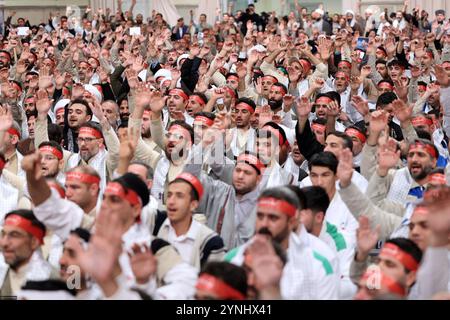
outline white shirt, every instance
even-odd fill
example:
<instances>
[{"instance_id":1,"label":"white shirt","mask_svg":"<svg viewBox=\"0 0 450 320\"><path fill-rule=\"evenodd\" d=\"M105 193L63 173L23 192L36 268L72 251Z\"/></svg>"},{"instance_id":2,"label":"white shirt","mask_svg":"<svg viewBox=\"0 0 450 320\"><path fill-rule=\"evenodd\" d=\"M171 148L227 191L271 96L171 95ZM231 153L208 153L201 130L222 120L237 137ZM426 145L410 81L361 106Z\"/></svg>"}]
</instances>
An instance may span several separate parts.
<instances>
[{"instance_id":1,"label":"white shirt","mask_svg":"<svg viewBox=\"0 0 450 320\"><path fill-rule=\"evenodd\" d=\"M348 232L351 238L356 239L356 230L358 229L359 225L358 221L354 217L349 210L346 205L341 198L339 192L336 192L329 206L325 215L325 221L329 222L339 228L337 230Z\"/></svg>"},{"instance_id":2,"label":"white shirt","mask_svg":"<svg viewBox=\"0 0 450 320\"><path fill-rule=\"evenodd\" d=\"M361 192L364 193L366 192L368 186L368 182L360 173L355 170L353 171L352 180L351 178L352 183L356 185ZM312 186L312 182L311 181L310 176L307 177L301 181L300 185L301 187ZM339 185L339 181L337 181L336 184L336 189L338 190L340 189Z\"/></svg>"},{"instance_id":3,"label":"white shirt","mask_svg":"<svg viewBox=\"0 0 450 320\"><path fill-rule=\"evenodd\" d=\"M192 252L193 246L199 230L200 228L200 223L192 219L192 222L187 233L177 236L177 235L168 218L163 222L162 228L169 228L168 237L168 242L175 247L181 256L184 261L191 264Z\"/></svg>"}]
</instances>

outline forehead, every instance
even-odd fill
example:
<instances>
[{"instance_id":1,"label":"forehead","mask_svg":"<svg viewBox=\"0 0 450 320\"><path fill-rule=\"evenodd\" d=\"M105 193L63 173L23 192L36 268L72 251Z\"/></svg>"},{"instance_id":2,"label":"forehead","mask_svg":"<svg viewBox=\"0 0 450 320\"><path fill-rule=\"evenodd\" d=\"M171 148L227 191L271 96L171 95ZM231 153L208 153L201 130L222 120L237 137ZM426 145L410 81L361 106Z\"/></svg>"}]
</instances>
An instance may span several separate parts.
<instances>
[{"instance_id":1,"label":"forehead","mask_svg":"<svg viewBox=\"0 0 450 320\"><path fill-rule=\"evenodd\" d=\"M244 171L250 171L255 173L256 174L257 174L255 170L252 166L248 164L243 162L240 162L236 164L235 169L236 171L236 169Z\"/></svg>"},{"instance_id":2,"label":"forehead","mask_svg":"<svg viewBox=\"0 0 450 320\"><path fill-rule=\"evenodd\" d=\"M342 138L340 138L334 135L328 135L326 139L326 142L329 143L335 143L342 144Z\"/></svg>"},{"instance_id":3,"label":"forehead","mask_svg":"<svg viewBox=\"0 0 450 320\"><path fill-rule=\"evenodd\" d=\"M311 170L311 173L320 174L318 175L328 173L334 174L333 173L328 167L316 166L312 166Z\"/></svg>"},{"instance_id":4,"label":"forehead","mask_svg":"<svg viewBox=\"0 0 450 320\"><path fill-rule=\"evenodd\" d=\"M147 168L144 166L140 164L130 164L128 168L128 172L133 173L141 177L146 177L147 175Z\"/></svg>"},{"instance_id":5,"label":"forehead","mask_svg":"<svg viewBox=\"0 0 450 320\"><path fill-rule=\"evenodd\" d=\"M419 213L413 213L411 217L411 222L416 223L426 222L427 220L427 215Z\"/></svg>"},{"instance_id":6,"label":"forehead","mask_svg":"<svg viewBox=\"0 0 450 320\"><path fill-rule=\"evenodd\" d=\"M70 109L77 110L86 110L86 106L82 104L78 103L76 103L72 104L70 107L69 105L69 111Z\"/></svg>"},{"instance_id":7,"label":"forehead","mask_svg":"<svg viewBox=\"0 0 450 320\"><path fill-rule=\"evenodd\" d=\"M191 191L191 186L187 182L183 182L181 181L179 182L173 183L169 185L168 190L169 192L178 193L189 194Z\"/></svg>"},{"instance_id":8,"label":"forehead","mask_svg":"<svg viewBox=\"0 0 450 320\"><path fill-rule=\"evenodd\" d=\"M3 232L7 233L16 232L24 234L27 233L24 230L16 226L6 225L4 225L2 229Z\"/></svg>"}]
</instances>

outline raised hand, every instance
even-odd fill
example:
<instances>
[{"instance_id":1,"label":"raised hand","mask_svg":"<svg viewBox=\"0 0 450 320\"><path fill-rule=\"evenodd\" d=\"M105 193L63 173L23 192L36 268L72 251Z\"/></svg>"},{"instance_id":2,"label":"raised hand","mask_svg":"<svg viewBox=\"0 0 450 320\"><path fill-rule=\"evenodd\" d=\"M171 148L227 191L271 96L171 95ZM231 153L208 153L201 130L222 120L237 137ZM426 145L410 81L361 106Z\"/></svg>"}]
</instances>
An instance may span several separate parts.
<instances>
[{"instance_id":1,"label":"raised hand","mask_svg":"<svg viewBox=\"0 0 450 320\"><path fill-rule=\"evenodd\" d=\"M152 92L146 87L145 83L139 83L134 93L134 96L136 108L139 108L143 110L143 109L149 105L152 98Z\"/></svg>"},{"instance_id":2,"label":"raised hand","mask_svg":"<svg viewBox=\"0 0 450 320\"><path fill-rule=\"evenodd\" d=\"M139 137L136 131L133 127L129 127L128 130L128 135L126 139L124 139L120 142L119 153L119 158L122 159L126 160L126 167L128 167L129 162L133 159L138 142Z\"/></svg>"},{"instance_id":3,"label":"raised hand","mask_svg":"<svg viewBox=\"0 0 450 320\"><path fill-rule=\"evenodd\" d=\"M410 120L412 116L413 108L413 106L409 106L403 101L399 99L393 101L392 106L394 110L394 114L399 121L403 123Z\"/></svg>"},{"instance_id":4,"label":"raised hand","mask_svg":"<svg viewBox=\"0 0 450 320\"><path fill-rule=\"evenodd\" d=\"M137 73L134 69L130 68L132 69L128 69L125 71L125 75L126 75L129 87L133 90L136 89L139 83Z\"/></svg>"},{"instance_id":5,"label":"raised hand","mask_svg":"<svg viewBox=\"0 0 450 320\"><path fill-rule=\"evenodd\" d=\"M312 108L312 104L307 97L298 97L296 101L296 113L299 118L308 118L311 112Z\"/></svg>"},{"instance_id":6,"label":"raised hand","mask_svg":"<svg viewBox=\"0 0 450 320\"><path fill-rule=\"evenodd\" d=\"M368 105L368 101L359 96L352 96L351 100L351 104L363 117L369 114L370 110Z\"/></svg>"},{"instance_id":7,"label":"raised hand","mask_svg":"<svg viewBox=\"0 0 450 320\"><path fill-rule=\"evenodd\" d=\"M382 177L386 175L389 169L393 168L397 165L400 158L400 151L397 147L397 142L392 139L388 139L388 141L380 145L378 149L378 174Z\"/></svg>"},{"instance_id":8,"label":"raised hand","mask_svg":"<svg viewBox=\"0 0 450 320\"><path fill-rule=\"evenodd\" d=\"M370 226L370 222L368 216L359 216L359 227L357 230L357 260L360 261L365 260L365 256L366 258L371 250L374 249L376 245L380 235L380 226L377 226L374 231Z\"/></svg>"},{"instance_id":9,"label":"raised hand","mask_svg":"<svg viewBox=\"0 0 450 320\"><path fill-rule=\"evenodd\" d=\"M350 185L354 169L353 168L353 155L351 151L347 148L341 151L339 158L339 162L337 170L337 176L339 180L340 186L344 188L348 187Z\"/></svg>"},{"instance_id":10,"label":"raised hand","mask_svg":"<svg viewBox=\"0 0 450 320\"><path fill-rule=\"evenodd\" d=\"M259 115L259 127L262 128L267 122L271 122L273 119L273 113L269 105L265 105L261 107L261 111Z\"/></svg>"},{"instance_id":11,"label":"raised hand","mask_svg":"<svg viewBox=\"0 0 450 320\"><path fill-rule=\"evenodd\" d=\"M450 86L450 79L444 68L440 65L435 65L434 68L436 78L442 88L446 88Z\"/></svg>"},{"instance_id":12,"label":"raised hand","mask_svg":"<svg viewBox=\"0 0 450 320\"><path fill-rule=\"evenodd\" d=\"M377 110L373 112L372 111L371 116L369 128L371 133L379 133L383 131L387 128L389 119L389 114L383 110Z\"/></svg>"},{"instance_id":13,"label":"raised hand","mask_svg":"<svg viewBox=\"0 0 450 320\"><path fill-rule=\"evenodd\" d=\"M41 160L41 156L38 150L37 150L33 153L23 157L21 164L22 169L33 176L35 180L39 180L42 176Z\"/></svg>"},{"instance_id":14,"label":"raised hand","mask_svg":"<svg viewBox=\"0 0 450 320\"><path fill-rule=\"evenodd\" d=\"M295 100L294 96L290 95L291 94L286 94L283 98L284 112L290 111L290 110L295 101Z\"/></svg>"},{"instance_id":15,"label":"raised hand","mask_svg":"<svg viewBox=\"0 0 450 320\"><path fill-rule=\"evenodd\" d=\"M363 78L367 78L371 73L372 70L370 66L368 65L366 65L362 67L361 71L361 75Z\"/></svg>"},{"instance_id":16,"label":"raised hand","mask_svg":"<svg viewBox=\"0 0 450 320\"><path fill-rule=\"evenodd\" d=\"M329 117L336 118L340 115L341 111L341 110L339 106L336 101L332 100L328 105L327 116Z\"/></svg>"},{"instance_id":17,"label":"raised hand","mask_svg":"<svg viewBox=\"0 0 450 320\"><path fill-rule=\"evenodd\" d=\"M38 112L38 115L43 116L45 119L52 105L53 101L49 99L47 91L44 89L39 89L37 92L36 108Z\"/></svg>"},{"instance_id":18,"label":"raised hand","mask_svg":"<svg viewBox=\"0 0 450 320\"><path fill-rule=\"evenodd\" d=\"M48 67L42 67L39 74L39 88L42 89L46 89L51 86L52 86L52 76L50 75L50 71Z\"/></svg>"},{"instance_id":19,"label":"raised hand","mask_svg":"<svg viewBox=\"0 0 450 320\"><path fill-rule=\"evenodd\" d=\"M146 245L142 245L134 244L131 249L133 253L128 253L132 270L138 284L146 284L150 280L151 276L156 273L157 265L157 260L153 254L150 248Z\"/></svg>"},{"instance_id":20,"label":"raised hand","mask_svg":"<svg viewBox=\"0 0 450 320\"><path fill-rule=\"evenodd\" d=\"M135 58L131 67L137 74L144 69L143 60L142 56L139 55L139 56Z\"/></svg>"},{"instance_id":21,"label":"raised hand","mask_svg":"<svg viewBox=\"0 0 450 320\"><path fill-rule=\"evenodd\" d=\"M168 96L163 96L160 91L153 91L151 97L150 107L153 113L158 114L160 114L166 103L166 101L168 98Z\"/></svg>"},{"instance_id":22,"label":"raised hand","mask_svg":"<svg viewBox=\"0 0 450 320\"><path fill-rule=\"evenodd\" d=\"M5 105L2 107L0 107L0 132L4 132L11 128L13 124L13 118L11 110L11 108L9 105ZM0 141L0 145L2 142L4 141Z\"/></svg>"}]
</instances>

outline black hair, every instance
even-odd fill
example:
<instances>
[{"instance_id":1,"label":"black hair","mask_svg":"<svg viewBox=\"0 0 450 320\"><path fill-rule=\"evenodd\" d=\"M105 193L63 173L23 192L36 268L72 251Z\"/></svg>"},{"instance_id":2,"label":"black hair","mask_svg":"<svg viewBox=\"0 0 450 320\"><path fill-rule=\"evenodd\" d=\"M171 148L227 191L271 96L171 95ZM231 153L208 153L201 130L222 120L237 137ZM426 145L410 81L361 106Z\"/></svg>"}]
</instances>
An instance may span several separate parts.
<instances>
[{"instance_id":1,"label":"black hair","mask_svg":"<svg viewBox=\"0 0 450 320\"><path fill-rule=\"evenodd\" d=\"M314 214L317 213L322 212L325 214L330 204L330 200L327 193L322 187L318 186L309 186L301 189L302 192L305 198L305 209L310 209Z\"/></svg>"},{"instance_id":2,"label":"black hair","mask_svg":"<svg viewBox=\"0 0 450 320\"><path fill-rule=\"evenodd\" d=\"M245 296L247 296L247 291L248 287L247 282L247 276L245 270L241 267L235 265L228 262L222 261L212 261L205 264L205 265L200 273L200 275L204 273L215 277L221 280L231 287L235 289L241 293Z\"/></svg>"},{"instance_id":3,"label":"black hair","mask_svg":"<svg viewBox=\"0 0 450 320\"><path fill-rule=\"evenodd\" d=\"M417 138L411 143L413 144L418 143L427 145L433 148L438 158L439 156L439 151L432 141L430 140L432 139L425 139Z\"/></svg>"},{"instance_id":4,"label":"black hair","mask_svg":"<svg viewBox=\"0 0 450 320\"><path fill-rule=\"evenodd\" d=\"M421 139L427 140L431 141L432 137L431 137L430 133L424 130L419 129L415 129L416 132L418 137Z\"/></svg>"},{"instance_id":5,"label":"black hair","mask_svg":"<svg viewBox=\"0 0 450 320\"><path fill-rule=\"evenodd\" d=\"M202 116L207 118L211 120L215 120L216 116L214 113L210 112L202 112L204 111L200 112L194 114L194 118L198 116Z\"/></svg>"},{"instance_id":6,"label":"black hair","mask_svg":"<svg viewBox=\"0 0 450 320\"><path fill-rule=\"evenodd\" d=\"M341 97L339 93L335 91L329 91L330 92L326 92L324 95L337 102L340 107L341 104Z\"/></svg>"},{"instance_id":7,"label":"black hair","mask_svg":"<svg viewBox=\"0 0 450 320\"><path fill-rule=\"evenodd\" d=\"M138 194L142 201L142 207L146 206L149 202L149 198L150 196L148 188L144 181L138 176L132 173L125 173L124 175L118 178L113 180L113 182L117 182L122 185L127 193L129 188L130 189L134 191Z\"/></svg>"},{"instance_id":8,"label":"black hair","mask_svg":"<svg viewBox=\"0 0 450 320\"><path fill-rule=\"evenodd\" d=\"M169 127L169 131L171 127L175 125L178 125L182 127L188 131L190 135L191 141L192 143L194 140L194 132L192 127L183 120L176 120L172 122L171 122Z\"/></svg>"},{"instance_id":9,"label":"black hair","mask_svg":"<svg viewBox=\"0 0 450 320\"><path fill-rule=\"evenodd\" d=\"M200 196L199 194L192 184L186 180L182 178L175 178L174 180L169 183L169 185L176 183L186 183L191 187L191 191L190 194L191 200L195 200L200 201Z\"/></svg>"},{"instance_id":10,"label":"black hair","mask_svg":"<svg viewBox=\"0 0 450 320\"><path fill-rule=\"evenodd\" d=\"M131 165L139 165L145 167L147 171L147 179L152 180L153 180L154 172L153 168L151 166L144 162L139 160L134 160L129 163L129 167Z\"/></svg>"},{"instance_id":11,"label":"black hair","mask_svg":"<svg viewBox=\"0 0 450 320\"><path fill-rule=\"evenodd\" d=\"M62 127L58 125L53 123L49 123L48 126L47 130L48 136L50 141L54 141L58 143L60 145L63 139L63 129Z\"/></svg>"},{"instance_id":12,"label":"black hair","mask_svg":"<svg viewBox=\"0 0 450 320\"><path fill-rule=\"evenodd\" d=\"M376 103L376 107L378 107L383 108L391 103L396 100L397 100L397 95L393 92L385 92L379 96Z\"/></svg>"},{"instance_id":13,"label":"black hair","mask_svg":"<svg viewBox=\"0 0 450 320\"><path fill-rule=\"evenodd\" d=\"M285 131L281 126L276 123L272 121L265 123L261 131L265 131L264 128L264 127L269 126L275 129L279 132L283 139L283 143L287 141L287 137ZM281 146L281 142L279 142L280 144ZM258 136L259 138L259 135Z\"/></svg>"},{"instance_id":14,"label":"black hair","mask_svg":"<svg viewBox=\"0 0 450 320\"><path fill-rule=\"evenodd\" d=\"M382 83L387 83L391 85L393 88L394 86L394 84L392 80L388 79L383 79L379 81L377 85L378 86Z\"/></svg>"},{"instance_id":15,"label":"black hair","mask_svg":"<svg viewBox=\"0 0 450 320\"><path fill-rule=\"evenodd\" d=\"M387 65L387 61L383 59L377 59L375 63L375 65L380 64Z\"/></svg>"},{"instance_id":16,"label":"black hair","mask_svg":"<svg viewBox=\"0 0 450 320\"><path fill-rule=\"evenodd\" d=\"M93 113L87 101L83 99L76 99L72 101L68 104L69 107L75 104L81 104L85 106L86 107L86 111L87 115L93 116Z\"/></svg>"},{"instance_id":17,"label":"black hair","mask_svg":"<svg viewBox=\"0 0 450 320\"><path fill-rule=\"evenodd\" d=\"M80 128L86 127L88 128L92 128L96 130L101 133L102 138L104 138L102 131L102 128L100 124L96 122L92 121L88 121L80 126Z\"/></svg>"},{"instance_id":18,"label":"black hair","mask_svg":"<svg viewBox=\"0 0 450 320\"><path fill-rule=\"evenodd\" d=\"M313 123L318 124L325 125L327 124L327 120L324 118L315 118L317 119L313 119L312 122Z\"/></svg>"},{"instance_id":19,"label":"black hair","mask_svg":"<svg viewBox=\"0 0 450 320\"><path fill-rule=\"evenodd\" d=\"M311 172L312 167L316 166L329 168L335 175L337 171L338 161L337 157L332 153L327 151L317 153L312 156L308 164L309 169Z\"/></svg>"},{"instance_id":20,"label":"black hair","mask_svg":"<svg viewBox=\"0 0 450 320\"><path fill-rule=\"evenodd\" d=\"M125 121L121 121L118 127L118 129L122 129L123 128L127 129L128 127L128 122L126 119Z\"/></svg>"},{"instance_id":21,"label":"black hair","mask_svg":"<svg viewBox=\"0 0 450 320\"><path fill-rule=\"evenodd\" d=\"M306 205L306 198L304 192L298 186L292 185L287 185L286 187L288 188L296 194L299 201L299 205L298 209L301 210L305 209Z\"/></svg>"},{"instance_id":22,"label":"black hair","mask_svg":"<svg viewBox=\"0 0 450 320\"><path fill-rule=\"evenodd\" d=\"M237 105L242 102L247 104L254 110L256 110L256 106L255 102L251 99L244 97L237 99L235 106L236 105Z\"/></svg>"},{"instance_id":23,"label":"black hair","mask_svg":"<svg viewBox=\"0 0 450 320\"><path fill-rule=\"evenodd\" d=\"M353 149L353 142L351 138L346 134L342 132L335 131L330 133L329 134L329 135L333 135L343 140L343 147L344 149L347 148L351 150ZM359 127L357 130L360 131Z\"/></svg>"},{"instance_id":24,"label":"black hair","mask_svg":"<svg viewBox=\"0 0 450 320\"><path fill-rule=\"evenodd\" d=\"M388 240L386 240L385 244L389 243L393 244L397 246L403 251L408 254L411 255L414 260L419 264L420 264L422 257L423 254L421 249L412 240L405 238L392 238ZM412 270L409 270L405 268L406 272L408 273Z\"/></svg>"},{"instance_id":25,"label":"black hair","mask_svg":"<svg viewBox=\"0 0 450 320\"><path fill-rule=\"evenodd\" d=\"M70 231L71 234L74 234L80 238L87 243L90 241L91 235L90 231L89 231L86 229L78 227L78 228L75 229Z\"/></svg>"},{"instance_id":26,"label":"black hair","mask_svg":"<svg viewBox=\"0 0 450 320\"><path fill-rule=\"evenodd\" d=\"M37 219L32 210L22 209L19 209L11 211L5 215L4 220L6 220L9 216L14 215L16 215L30 221L32 225L40 229L44 232L45 235L46 231L46 228L44 224Z\"/></svg>"},{"instance_id":27,"label":"black hair","mask_svg":"<svg viewBox=\"0 0 450 320\"><path fill-rule=\"evenodd\" d=\"M271 85L274 86L279 87L283 89L285 93L288 93L288 91L285 85L279 82L277 82Z\"/></svg>"}]
</instances>

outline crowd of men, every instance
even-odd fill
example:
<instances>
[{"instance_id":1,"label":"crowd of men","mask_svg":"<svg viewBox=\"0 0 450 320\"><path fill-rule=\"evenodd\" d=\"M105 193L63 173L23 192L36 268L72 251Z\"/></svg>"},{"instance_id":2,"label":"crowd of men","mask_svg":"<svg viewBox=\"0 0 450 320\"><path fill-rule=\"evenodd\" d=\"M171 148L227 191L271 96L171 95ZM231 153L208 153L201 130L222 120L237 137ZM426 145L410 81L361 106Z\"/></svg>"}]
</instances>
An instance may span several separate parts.
<instances>
[{"instance_id":1,"label":"crowd of men","mask_svg":"<svg viewBox=\"0 0 450 320\"><path fill-rule=\"evenodd\" d=\"M282 17L274 13L257 14L252 4L244 11L218 13L216 24L210 26L205 15L187 25L181 17L175 26L169 26L160 13L153 12L148 20L134 10L135 0L126 12L118 0L118 11L87 9L79 20L51 13L48 21L33 26L23 17L8 16L0 43L0 297L35 299L450 299L450 146L450 22L442 9L432 14L405 4L403 11L375 13L371 10L330 15L323 6L310 13L295 0L296 10Z\"/></svg>"}]
</instances>

